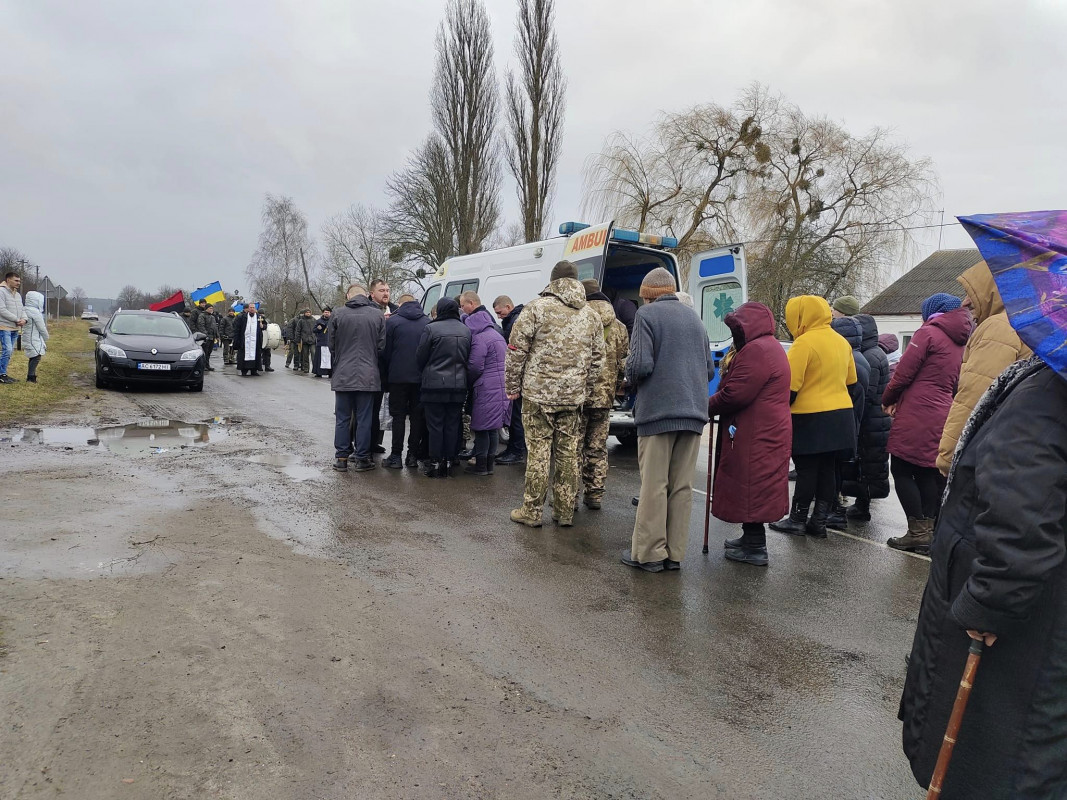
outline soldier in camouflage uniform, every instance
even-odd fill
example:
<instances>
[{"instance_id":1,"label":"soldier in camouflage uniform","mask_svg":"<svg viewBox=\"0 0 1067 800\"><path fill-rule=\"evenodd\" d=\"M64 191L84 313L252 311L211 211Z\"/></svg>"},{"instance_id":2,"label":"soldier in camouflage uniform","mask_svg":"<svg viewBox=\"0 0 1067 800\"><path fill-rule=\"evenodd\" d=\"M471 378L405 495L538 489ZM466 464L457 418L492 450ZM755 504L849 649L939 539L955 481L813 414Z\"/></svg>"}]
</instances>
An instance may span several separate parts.
<instances>
[{"instance_id":1,"label":"soldier in camouflage uniform","mask_svg":"<svg viewBox=\"0 0 1067 800\"><path fill-rule=\"evenodd\" d=\"M586 303L584 286L577 281L577 269L571 262L558 262L552 272L550 284L539 297L527 305L513 327L506 360L506 393L513 401L521 395L528 452L523 505L511 513L512 521L532 527L541 527L544 502L549 487L551 466L554 459L555 473L552 488L553 519L563 526L571 526L579 480L579 441L582 423L581 407L592 394L604 360L604 341L600 318Z\"/></svg>"},{"instance_id":2,"label":"soldier in camouflage uniform","mask_svg":"<svg viewBox=\"0 0 1067 800\"><path fill-rule=\"evenodd\" d=\"M629 346L629 339L626 326L617 319L611 302L595 280L585 280L584 284L588 306L598 315L604 339L605 349L604 362L592 394L583 406L581 440L581 476L584 487L584 503L588 509L600 509L608 470L607 438L609 434L610 412L617 392L623 383Z\"/></svg>"},{"instance_id":3,"label":"soldier in camouflage uniform","mask_svg":"<svg viewBox=\"0 0 1067 800\"><path fill-rule=\"evenodd\" d=\"M297 350L297 362L294 366L294 371L299 370L306 374L310 372L312 355L316 342L315 326L316 321L309 309L305 308L300 316L296 318L294 329L294 339Z\"/></svg>"},{"instance_id":4,"label":"soldier in camouflage uniform","mask_svg":"<svg viewBox=\"0 0 1067 800\"><path fill-rule=\"evenodd\" d=\"M297 350L295 336L295 327L299 316L295 316L282 326L283 340L285 342L287 351L285 367L289 368L294 360Z\"/></svg>"}]
</instances>

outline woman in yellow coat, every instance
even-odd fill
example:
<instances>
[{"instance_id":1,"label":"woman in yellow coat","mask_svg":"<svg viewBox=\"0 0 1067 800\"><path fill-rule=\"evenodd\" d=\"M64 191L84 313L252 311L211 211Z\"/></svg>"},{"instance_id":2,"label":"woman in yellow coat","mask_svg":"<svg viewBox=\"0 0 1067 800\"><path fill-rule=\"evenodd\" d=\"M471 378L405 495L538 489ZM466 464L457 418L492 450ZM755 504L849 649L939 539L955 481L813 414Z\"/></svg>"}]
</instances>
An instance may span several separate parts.
<instances>
[{"instance_id":1,"label":"woman in yellow coat","mask_svg":"<svg viewBox=\"0 0 1067 800\"><path fill-rule=\"evenodd\" d=\"M826 536L826 520L836 495L836 459L854 457L856 442L855 416L848 387L857 381L855 363L849 343L831 328L832 310L824 298L807 295L790 299L785 307L786 324L795 341L788 354L791 372L792 458L798 472L791 511L788 517L770 526L773 530L794 535ZM813 499L816 506L808 519Z\"/></svg>"}]
</instances>

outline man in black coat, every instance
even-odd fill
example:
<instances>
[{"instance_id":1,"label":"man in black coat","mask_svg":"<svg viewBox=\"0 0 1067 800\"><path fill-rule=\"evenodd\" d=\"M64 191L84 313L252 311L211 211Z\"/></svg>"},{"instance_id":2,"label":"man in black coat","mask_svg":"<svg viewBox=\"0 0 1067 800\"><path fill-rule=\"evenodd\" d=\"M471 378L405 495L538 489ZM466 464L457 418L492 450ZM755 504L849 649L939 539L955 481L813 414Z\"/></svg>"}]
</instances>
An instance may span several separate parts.
<instances>
[{"instance_id":1,"label":"man in black coat","mask_svg":"<svg viewBox=\"0 0 1067 800\"><path fill-rule=\"evenodd\" d=\"M981 638L986 646L940 797L946 800L1043 800L1067 797L1067 436L1067 379L1035 359L1010 365L979 404L963 432L932 544L930 574L922 601L899 714L903 724L903 746L919 785L928 786L940 749L972 638Z\"/></svg>"},{"instance_id":2,"label":"man in black coat","mask_svg":"<svg viewBox=\"0 0 1067 800\"><path fill-rule=\"evenodd\" d=\"M364 471L376 468L371 456L375 394L380 394L382 386L378 362L385 348L385 316L367 295L364 287L354 284L348 288L346 305L332 315L327 330L327 338L332 357L331 389L335 392L335 470L346 471L348 457L353 454L352 424L355 420L355 471Z\"/></svg>"},{"instance_id":3,"label":"man in black coat","mask_svg":"<svg viewBox=\"0 0 1067 800\"><path fill-rule=\"evenodd\" d=\"M382 462L385 468L415 467L429 455L423 408L420 399L421 371L418 366L416 353L423 332L430 320L413 296L406 293L400 297L398 310L386 321L386 340L383 360L388 381L389 411L392 418L392 432L391 455ZM409 418L411 423L406 460L402 459L406 423Z\"/></svg>"},{"instance_id":4,"label":"man in black coat","mask_svg":"<svg viewBox=\"0 0 1067 800\"><path fill-rule=\"evenodd\" d=\"M861 352L870 366L870 374L858 445L858 457L860 465L860 480L855 482L845 482L844 494L856 497L856 502L846 510L848 519L863 521L870 521L870 500L888 497L890 492L889 475L889 457L886 449L893 419L882 409L882 398L891 376L888 357L878 344L878 328L874 317L866 314L857 314L852 319L859 324L862 334Z\"/></svg>"},{"instance_id":5,"label":"man in black coat","mask_svg":"<svg viewBox=\"0 0 1067 800\"><path fill-rule=\"evenodd\" d=\"M522 401L521 397L513 401L511 423L508 430L509 435L507 447L496 459L496 464L524 464L527 456L527 450L525 438L525 432L522 421ZM509 342L513 326L524 308L522 304L515 306L511 298L505 295L501 295L494 300L493 305L494 312L501 321L501 328L505 342Z\"/></svg>"}]
</instances>

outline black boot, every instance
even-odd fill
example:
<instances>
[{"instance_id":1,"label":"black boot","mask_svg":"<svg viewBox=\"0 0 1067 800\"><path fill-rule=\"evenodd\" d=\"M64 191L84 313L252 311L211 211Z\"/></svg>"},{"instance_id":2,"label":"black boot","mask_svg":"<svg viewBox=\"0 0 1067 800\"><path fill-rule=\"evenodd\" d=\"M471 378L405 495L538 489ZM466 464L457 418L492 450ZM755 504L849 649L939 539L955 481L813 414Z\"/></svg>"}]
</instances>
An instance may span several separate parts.
<instances>
[{"instance_id":1,"label":"black boot","mask_svg":"<svg viewBox=\"0 0 1067 800\"><path fill-rule=\"evenodd\" d=\"M805 533L810 536L817 538L827 538L827 522L831 509L832 504L828 501L816 501L814 510L807 524Z\"/></svg>"},{"instance_id":2,"label":"black boot","mask_svg":"<svg viewBox=\"0 0 1067 800\"><path fill-rule=\"evenodd\" d=\"M486 466L487 472L490 476L494 473L494 469L496 458L494 455L490 454L487 457Z\"/></svg>"},{"instance_id":3,"label":"black boot","mask_svg":"<svg viewBox=\"0 0 1067 800\"><path fill-rule=\"evenodd\" d=\"M871 521L870 506L870 500L866 497L857 497L855 503L846 509L846 515L847 519L857 521Z\"/></svg>"},{"instance_id":4,"label":"black boot","mask_svg":"<svg viewBox=\"0 0 1067 800\"><path fill-rule=\"evenodd\" d=\"M446 478L451 477L451 470L452 462L448 460L443 460L437 463L437 472L436 477L441 478Z\"/></svg>"},{"instance_id":5,"label":"black boot","mask_svg":"<svg viewBox=\"0 0 1067 800\"><path fill-rule=\"evenodd\" d=\"M475 460L475 464L471 465L469 464L464 467L464 472L470 474L481 476L486 476L490 474L487 468L487 457L478 455Z\"/></svg>"},{"instance_id":6,"label":"black boot","mask_svg":"<svg viewBox=\"0 0 1067 800\"><path fill-rule=\"evenodd\" d=\"M414 468L419 466L417 457L413 454L410 450L404 462L404 466L408 468Z\"/></svg>"},{"instance_id":7,"label":"black boot","mask_svg":"<svg viewBox=\"0 0 1067 800\"><path fill-rule=\"evenodd\" d=\"M769 558L766 546L754 548L729 548L725 550L725 557L730 560L751 565L767 567L769 563Z\"/></svg>"},{"instance_id":8,"label":"black boot","mask_svg":"<svg viewBox=\"0 0 1067 800\"><path fill-rule=\"evenodd\" d=\"M842 531L847 531L847 520L845 507L839 502L833 502L830 513L827 519L826 525L831 528Z\"/></svg>"},{"instance_id":9,"label":"black boot","mask_svg":"<svg viewBox=\"0 0 1067 800\"><path fill-rule=\"evenodd\" d=\"M432 460L426 460L420 470L421 474L429 478L434 478L439 477L440 466L440 462Z\"/></svg>"},{"instance_id":10,"label":"black boot","mask_svg":"<svg viewBox=\"0 0 1067 800\"><path fill-rule=\"evenodd\" d=\"M808 518L809 504L802 504L795 499L794 500L790 515L786 518L778 522L770 523L769 527L773 530L784 533L797 536L801 536L805 535L805 529Z\"/></svg>"},{"instance_id":11,"label":"black boot","mask_svg":"<svg viewBox=\"0 0 1067 800\"><path fill-rule=\"evenodd\" d=\"M382 466L388 469L403 469L403 462L400 454L394 453L382 461Z\"/></svg>"}]
</instances>

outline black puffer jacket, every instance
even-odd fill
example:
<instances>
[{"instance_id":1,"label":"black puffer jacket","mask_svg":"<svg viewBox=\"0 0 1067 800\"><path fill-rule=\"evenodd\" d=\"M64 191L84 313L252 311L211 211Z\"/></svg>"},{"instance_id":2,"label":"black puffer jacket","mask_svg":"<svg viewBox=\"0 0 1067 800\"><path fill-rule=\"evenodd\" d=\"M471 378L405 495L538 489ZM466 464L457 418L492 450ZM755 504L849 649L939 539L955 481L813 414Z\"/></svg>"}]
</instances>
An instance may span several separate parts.
<instances>
[{"instance_id":1,"label":"black puffer jacket","mask_svg":"<svg viewBox=\"0 0 1067 800\"><path fill-rule=\"evenodd\" d=\"M886 448L893 420L882 409L882 398L891 376L888 357L878 344L879 333L875 319L868 314L860 314L853 317L860 327L862 334L861 350L870 367L870 376L866 399L866 407L859 435L859 454L863 481L873 498L885 498L890 494L889 473L889 460ZM855 491L851 493L846 485L846 494L855 495Z\"/></svg>"},{"instance_id":2,"label":"black puffer jacket","mask_svg":"<svg viewBox=\"0 0 1067 800\"><path fill-rule=\"evenodd\" d=\"M925 787L933 772L969 648L968 628L999 636L983 656L941 795L946 800L1050 800L1067 796L1067 529L1067 380L1044 367L998 398L997 407L956 458L952 483L934 535L928 583L924 593L900 707L904 749L918 783Z\"/></svg>"},{"instance_id":3,"label":"black puffer jacket","mask_svg":"<svg viewBox=\"0 0 1067 800\"><path fill-rule=\"evenodd\" d=\"M852 317L842 317L832 320L831 327L848 342L852 349L857 375L857 382L848 386L849 395L852 400L856 424L856 430L860 430L866 405L866 397L869 385L870 369L868 362L861 352L862 332L858 323Z\"/></svg>"},{"instance_id":4,"label":"black puffer jacket","mask_svg":"<svg viewBox=\"0 0 1067 800\"><path fill-rule=\"evenodd\" d=\"M416 358L421 374L421 387L425 400L427 392L442 396L433 398L443 402L462 402L466 394L468 385L467 367L470 353L472 337L470 329L459 319L459 305L452 298L442 298L437 305L437 318L424 327L416 353Z\"/></svg>"}]
</instances>

